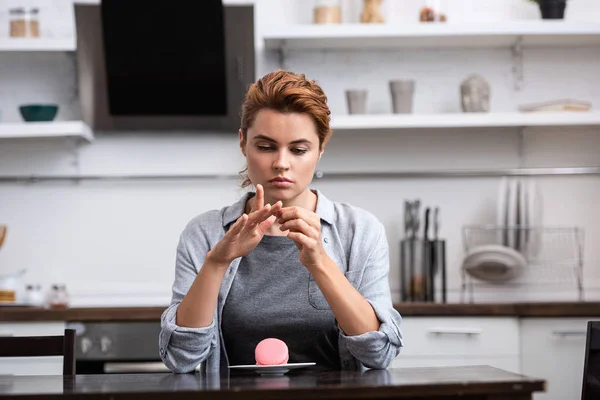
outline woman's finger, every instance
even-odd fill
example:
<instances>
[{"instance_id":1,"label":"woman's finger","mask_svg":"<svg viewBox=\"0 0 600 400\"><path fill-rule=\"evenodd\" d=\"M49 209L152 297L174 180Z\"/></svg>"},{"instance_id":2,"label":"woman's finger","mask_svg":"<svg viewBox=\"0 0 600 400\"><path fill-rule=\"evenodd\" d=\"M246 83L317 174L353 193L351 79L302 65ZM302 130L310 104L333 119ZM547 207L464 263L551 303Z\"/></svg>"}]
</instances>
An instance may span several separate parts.
<instances>
[{"instance_id":1,"label":"woman's finger","mask_svg":"<svg viewBox=\"0 0 600 400\"><path fill-rule=\"evenodd\" d=\"M256 187L256 192L254 206L254 210L252 211L256 211L261 210L264 206L264 189L262 185L258 184Z\"/></svg>"},{"instance_id":2,"label":"woman's finger","mask_svg":"<svg viewBox=\"0 0 600 400\"><path fill-rule=\"evenodd\" d=\"M242 230L248 220L248 216L247 214L243 214L232 226L229 230L230 235L234 236L239 234Z\"/></svg>"},{"instance_id":3,"label":"woman's finger","mask_svg":"<svg viewBox=\"0 0 600 400\"><path fill-rule=\"evenodd\" d=\"M289 230L293 232L298 232L302 233L307 236L316 239L318 235L315 229L311 226L305 221L300 219L296 219L288 221L280 226L280 230L284 231Z\"/></svg>"},{"instance_id":4,"label":"woman's finger","mask_svg":"<svg viewBox=\"0 0 600 400\"><path fill-rule=\"evenodd\" d=\"M270 214L271 215L275 215L275 216L279 213L283 206L282 201L278 201L271 207Z\"/></svg>"},{"instance_id":5,"label":"woman's finger","mask_svg":"<svg viewBox=\"0 0 600 400\"><path fill-rule=\"evenodd\" d=\"M303 234L299 232L289 232L287 236L296 243L299 248L307 246L310 247L314 241L315 240L311 239Z\"/></svg>"},{"instance_id":6,"label":"woman's finger","mask_svg":"<svg viewBox=\"0 0 600 400\"><path fill-rule=\"evenodd\" d=\"M268 229L272 226L276 219L277 218L273 215L271 215L265 220L260 223L258 228L262 234L265 234Z\"/></svg>"},{"instance_id":7,"label":"woman's finger","mask_svg":"<svg viewBox=\"0 0 600 400\"><path fill-rule=\"evenodd\" d=\"M280 224L292 219L304 219L302 216L302 212L300 208L293 206L295 207L288 207L282 208L278 215L279 222Z\"/></svg>"},{"instance_id":8,"label":"woman's finger","mask_svg":"<svg viewBox=\"0 0 600 400\"><path fill-rule=\"evenodd\" d=\"M282 206L282 202L278 201L275 205L266 204L260 212L256 212L251 215L251 224L259 224L271 216L276 214L280 210Z\"/></svg>"},{"instance_id":9,"label":"woman's finger","mask_svg":"<svg viewBox=\"0 0 600 400\"><path fill-rule=\"evenodd\" d=\"M255 225L261 222L270 216L271 206L272 205L268 204L261 209L254 212L250 214L249 219L249 223Z\"/></svg>"},{"instance_id":10,"label":"woman's finger","mask_svg":"<svg viewBox=\"0 0 600 400\"><path fill-rule=\"evenodd\" d=\"M298 219L305 221L309 225L316 229L316 230L320 231L320 217L316 214L304 209L294 207L293 209L283 209L278 214L278 224L284 224L288 221Z\"/></svg>"}]
</instances>

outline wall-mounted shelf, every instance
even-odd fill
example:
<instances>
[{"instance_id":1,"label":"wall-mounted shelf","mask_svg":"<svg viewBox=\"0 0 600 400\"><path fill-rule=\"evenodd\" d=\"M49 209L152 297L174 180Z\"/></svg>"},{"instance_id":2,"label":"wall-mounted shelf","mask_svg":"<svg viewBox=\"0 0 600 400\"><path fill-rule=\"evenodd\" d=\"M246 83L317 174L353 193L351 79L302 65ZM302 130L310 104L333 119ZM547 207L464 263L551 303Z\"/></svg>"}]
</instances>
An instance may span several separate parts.
<instances>
[{"instance_id":1,"label":"wall-mounted shelf","mask_svg":"<svg viewBox=\"0 0 600 400\"><path fill-rule=\"evenodd\" d=\"M586 167L538 168L516 168L453 170L444 169L440 170L405 171L371 172L366 171L358 172L330 172L316 171L313 179L317 180L396 179L435 178L470 178L516 176L540 176L583 175L600 176L600 167ZM0 175L0 184L5 183L65 182L98 181L112 182L119 181L157 181L198 180L221 181L226 180L239 181L239 174L198 174L131 174L91 175L82 174L60 175Z\"/></svg>"},{"instance_id":2,"label":"wall-mounted shelf","mask_svg":"<svg viewBox=\"0 0 600 400\"><path fill-rule=\"evenodd\" d=\"M270 27L263 35L266 49L332 49L349 48L354 49L377 48L393 48L476 47L510 47L519 43L524 47L547 46L600 46L600 23L578 22L547 20L533 20L529 21L513 21L486 23L439 23L389 24L343 24L333 25L301 24Z\"/></svg>"},{"instance_id":3,"label":"wall-mounted shelf","mask_svg":"<svg viewBox=\"0 0 600 400\"><path fill-rule=\"evenodd\" d=\"M239 6L254 5L256 2L256 0L223 0L223 4L226 6ZM74 0L74 4L77 5L97 5L101 4L101 0Z\"/></svg>"},{"instance_id":4,"label":"wall-mounted shelf","mask_svg":"<svg viewBox=\"0 0 600 400\"><path fill-rule=\"evenodd\" d=\"M46 51L59 52L68 52L76 50L76 42L74 38L63 38L59 39L45 38L0 38L0 52L4 51L17 52L42 52Z\"/></svg>"},{"instance_id":5,"label":"wall-mounted shelf","mask_svg":"<svg viewBox=\"0 0 600 400\"><path fill-rule=\"evenodd\" d=\"M341 115L332 117L331 125L334 130L363 130L386 129L419 129L452 128L521 127L552 126L600 126L600 112L548 112L516 113L463 113L431 114L357 115Z\"/></svg>"},{"instance_id":6,"label":"wall-mounted shelf","mask_svg":"<svg viewBox=\"0 0 600 400\"><path fill-rule=\"evenodd\" d=\"M51 138L74 138L83 140L91 143L94 139L93 133L89 126L83 122L79 121L57 121L53 122L38 122L16 123L0 123L0 139Z\"/></svg>"}]
</instances>

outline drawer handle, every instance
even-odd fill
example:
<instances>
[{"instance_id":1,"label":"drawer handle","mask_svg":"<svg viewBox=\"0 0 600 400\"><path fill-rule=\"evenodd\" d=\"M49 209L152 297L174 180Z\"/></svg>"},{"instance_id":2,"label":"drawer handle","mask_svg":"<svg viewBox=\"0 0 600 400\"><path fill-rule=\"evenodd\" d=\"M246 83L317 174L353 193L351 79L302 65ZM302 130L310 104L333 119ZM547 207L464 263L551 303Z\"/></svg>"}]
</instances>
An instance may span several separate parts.
<instances>
[{"instance_id":1,"label":"drawer handle","mask_svg":"<svg viewBox=\"0 0 600 400\"><path fill-rule=\"evenodd\" d=\"M581 337L581 336L585 337L588 333L586 331L574 330L555 330L551 332L553 336L566 337Z\"/></svg>"},{"instance_id":2,"label":"drawer handle","mask_svg":"<svg viewBox=\"0 0 600 400\"><path fill-rule=\"evenodd\" d=\"M481 335L483 332L483 330L478 328L431 328L428 333L439 335L443 334L458 335Z\"/></svg>"}]
</instances>

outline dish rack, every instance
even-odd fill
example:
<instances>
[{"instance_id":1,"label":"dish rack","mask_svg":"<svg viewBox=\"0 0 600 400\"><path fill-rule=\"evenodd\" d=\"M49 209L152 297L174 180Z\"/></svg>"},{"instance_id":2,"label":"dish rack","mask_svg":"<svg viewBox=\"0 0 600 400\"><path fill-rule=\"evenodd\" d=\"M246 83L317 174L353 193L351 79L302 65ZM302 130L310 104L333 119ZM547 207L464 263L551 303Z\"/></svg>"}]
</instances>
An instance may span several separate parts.
<instances>
[{"instance_id":1,"label":"dish rack","mask_svg":"<svg viewBox=\"0 0 600 400\"><path fill-rule=\"evenodd\" d=\"M499 245L516 250L523 256L526 262L522 271L513 279L500 282L487 281L473 277L465 268L464 264L461 265L461 302L465 302L465 296L469 294L470 302L473 302L473 288L508 288L531 291L542 288L547 291L553 287L561 287L576 288L579 302L584 300L583 277L584 243L584 231L577 227L519 227L488 225L474 225L462 227L462 234L465 256L480 246L493 245Z\"/></svg>"}]
</instances>

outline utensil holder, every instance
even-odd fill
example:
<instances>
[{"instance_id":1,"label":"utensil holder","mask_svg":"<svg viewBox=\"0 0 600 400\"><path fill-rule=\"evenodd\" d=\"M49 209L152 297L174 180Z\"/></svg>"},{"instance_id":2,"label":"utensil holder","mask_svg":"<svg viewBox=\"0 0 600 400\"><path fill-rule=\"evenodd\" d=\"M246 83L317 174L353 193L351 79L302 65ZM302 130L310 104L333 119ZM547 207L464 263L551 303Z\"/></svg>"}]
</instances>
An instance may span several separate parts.
<instances>
[{"instance_id":1,"label":"utensil holder","mask_svg":"<svg viewBox=\"0 0 600 400\"><path fill-rule=\"evenodd\" d=\"M446 301L445 240L426 240L414 238L410 238L401 240L400 247L401 279L401 301L406 302L425 302ZM436 296L436 287L440 287L440 294Z\"/></svg>"}]
</instances>

